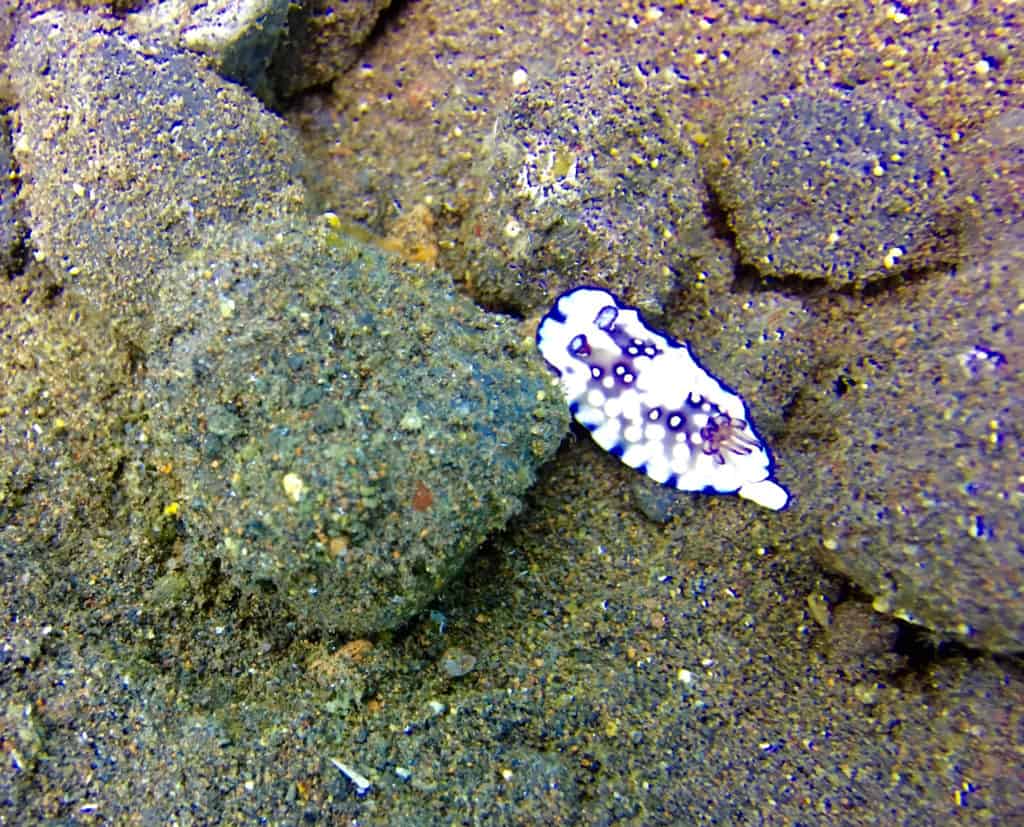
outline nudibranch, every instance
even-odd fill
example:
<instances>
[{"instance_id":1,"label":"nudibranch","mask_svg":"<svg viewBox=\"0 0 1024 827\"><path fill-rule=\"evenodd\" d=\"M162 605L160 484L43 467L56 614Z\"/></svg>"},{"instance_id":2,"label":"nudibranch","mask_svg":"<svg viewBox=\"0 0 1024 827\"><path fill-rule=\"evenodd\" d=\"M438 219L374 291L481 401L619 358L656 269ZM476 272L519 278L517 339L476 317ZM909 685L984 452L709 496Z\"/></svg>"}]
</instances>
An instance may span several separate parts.
<instances>
[{"instance_id":1,"label":"nudibranch","mask_svg":"<svg viewBox=\"0 0 1024 827\"><path fill-rule=\"evenodd\" d=\"M773 462L767 447L753 426L743 400L706 371L691 354L688 344L650 327L637 309L624 304L608 290L582 286L560 296L538 325L536 339L540 353L557 376L574 418L587 429L602 448L658 482L685 491L736 494L775 511L787 506L788 492L772 479Z\"/></svg>"}]
</instances>

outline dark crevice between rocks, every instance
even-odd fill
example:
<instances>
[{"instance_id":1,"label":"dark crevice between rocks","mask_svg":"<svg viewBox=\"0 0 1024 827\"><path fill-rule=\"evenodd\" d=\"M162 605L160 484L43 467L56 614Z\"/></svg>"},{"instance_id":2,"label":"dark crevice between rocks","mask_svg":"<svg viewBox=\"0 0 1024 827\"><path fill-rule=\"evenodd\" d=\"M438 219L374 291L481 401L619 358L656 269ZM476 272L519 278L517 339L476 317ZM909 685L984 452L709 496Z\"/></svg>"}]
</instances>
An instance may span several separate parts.
<instances>
[{"instance_id":1,"label":"dark crevice between rocks","mask_svg":"<svg viewBox=\"0 0 1024 827\"><path fill-rule=\"evenodd\" d=\"M6 273L8 281L26 275L29 260L29 229L23 213L24 208L19 199L21 187L20 169L14 157L11 121L11 115L13 108L7 101L0 99L0 159L4 159L0 172L7 177L0 195L0 221L8 222L6 228L0 228L0 269ZM9 198L10 205L5 207L3 201Z\"/></svg>"},{"instance_id":2,"label":"dark crevice between rocks","mask_svg":"<svg viewBox=\"0 0 1024 827\"><path fill-rule=\"evenodd\" d=\"M286 75L292 70L289 66L289 53L309 45L307 40L312 34L311 19L317 12L306 4L292 4L284 30L270 57L266 70L268 93L272 110L285 117L308 110L305 102L312 98L332 99L335 84L347 74L376 43L379 38L387 36L404 10L407 3L403 2L393 2L380 11L370 30L362 40L351 44L354 55L350 65L321 82L304 85L299 89L289 90Z\"/></svg>"},{"instance_id":3,"label":"dark crevice between rocks","mask_svg":"<svg viewBox=\"0 0 1024 827\"><path fill-rule=\"evenodd\" d=\"M372 48L380 38L388 36L397 28L401 28L401 18L410 4L409 0L392 0L392 2L381 11L374 25L362 44L364 52Z\"/></svg>"},{"instance_id":4,"label":"dark crevice between rocks","mask_svg":"<svg viewBox=\"0 0 1024 827\"><path fill-rule=\"evenodd\" d=\"M933 665L942 661L961 659L974 660L984 656L980 653L931 629L901 620L895 620L898 630L893 650L905 658L905 666L892 676L897 684L921 675Z\"/></svg>"}]
</instances>

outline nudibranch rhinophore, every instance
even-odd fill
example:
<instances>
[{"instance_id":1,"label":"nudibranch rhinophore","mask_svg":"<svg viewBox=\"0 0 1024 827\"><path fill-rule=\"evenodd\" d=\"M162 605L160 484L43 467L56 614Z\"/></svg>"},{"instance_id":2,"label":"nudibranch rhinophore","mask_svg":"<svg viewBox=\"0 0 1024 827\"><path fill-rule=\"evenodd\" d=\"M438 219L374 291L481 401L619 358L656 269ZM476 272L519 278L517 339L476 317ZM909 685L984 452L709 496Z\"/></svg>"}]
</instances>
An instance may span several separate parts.
<instances>
[{"instance_id":1,"label":"nudibranch rhinophore","mask_svg":"<svg viewBox=\"0 0 1024 827\"><path fill-rule=\"evenodd\" d=\"M787 506L788 492L772 479L772 461L767 448L754 428L742 399L700 366L686 345L648 326L637 309L624 304L610 292L592 287L581 287L562 294L538 325L536 340L541 354L558 377L574 418L585 427L600 446L657 482L685 491L736 494L775 511Z\"/></svg>"}]
</instances>

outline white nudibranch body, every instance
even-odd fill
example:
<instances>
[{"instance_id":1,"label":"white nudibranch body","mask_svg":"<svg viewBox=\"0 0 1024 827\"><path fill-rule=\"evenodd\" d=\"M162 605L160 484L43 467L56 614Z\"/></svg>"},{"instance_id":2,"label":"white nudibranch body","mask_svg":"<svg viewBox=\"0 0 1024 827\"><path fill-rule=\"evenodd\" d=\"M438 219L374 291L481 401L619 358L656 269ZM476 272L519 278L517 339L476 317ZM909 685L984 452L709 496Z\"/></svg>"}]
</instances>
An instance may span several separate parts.
<instances>
[{"instance_id":1,"label":"white nudibranch body","mask_svg":"<svg viewBox=\"0 0 1024 827\"><path fill-rule=\"evenodd\" d=\"M607 290L581 286L562 295L542 319L537 330L537 345L543 357L557 375L573 415L601 447L660 483L682 490L712 493L734 493L770 509L781 510L788 502L788 492L773 480L771 455L751 422L743 400L703 369L692 355L688 345L648 326L636 308L628 307Z\"/></svg>"}]
</instances>

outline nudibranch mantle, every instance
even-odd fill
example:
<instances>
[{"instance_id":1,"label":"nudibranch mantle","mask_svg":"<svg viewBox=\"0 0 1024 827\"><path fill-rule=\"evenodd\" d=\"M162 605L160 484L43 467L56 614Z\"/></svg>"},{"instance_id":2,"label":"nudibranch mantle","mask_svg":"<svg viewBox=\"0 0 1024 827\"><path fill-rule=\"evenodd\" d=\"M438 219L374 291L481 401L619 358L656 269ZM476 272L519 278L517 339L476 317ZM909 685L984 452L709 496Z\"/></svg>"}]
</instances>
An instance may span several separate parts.
<instances>
[{"instance_id":1,"label":"nudibranch mantle","mask_svg":"<svg viewBox=\"0 0 1024 827\"><path fill-rule=\"evenodd\" d=\"M687 344L649 327L637 309L626 305L607 290L582 286L561 295L537 327L536 341L542 356L557 375L574 418L589 430L598 445L658 482L685 491L736 494L775 511L785 507L790 495L772 479L772 461L767 448L753 426L743 401L698 364Z\"/></svg>"}]
</instances>

